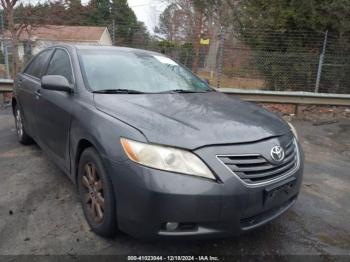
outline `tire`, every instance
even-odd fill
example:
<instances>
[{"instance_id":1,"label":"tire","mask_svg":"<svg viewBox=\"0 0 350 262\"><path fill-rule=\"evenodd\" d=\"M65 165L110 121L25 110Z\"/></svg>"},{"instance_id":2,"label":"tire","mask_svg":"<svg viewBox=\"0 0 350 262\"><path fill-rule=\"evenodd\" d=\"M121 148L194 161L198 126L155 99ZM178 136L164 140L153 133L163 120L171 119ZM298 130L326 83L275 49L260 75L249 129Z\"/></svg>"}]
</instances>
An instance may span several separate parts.
<instances>
[{"instance_id":1,"label":"tire","mask_svg":"<svg viewBox=\"0 0 350 262\"><path fill-rule=\"evenodd\" d=\"M110 238L115 236L117 232L116 209L115 196L111 180L104 168L100 157L96 150L90 147L83 151L79 162L77 182L80 197L85 217L92 230L97 234L101 236Z\"/></svg>"},{"instance_id":2,"label":"tire","mask_svg":"<svg viewBox=\"0 0 350 262\"><path fill-rule=\"evenodd\" d=\"M14 113L16 130L17 137L19 142L24 145L29 145L33 143L33 141L31 137L26 133L23 121L23 119L21 111L17 105L16 105L14 109Z\"/></svg>"}]
</instances>

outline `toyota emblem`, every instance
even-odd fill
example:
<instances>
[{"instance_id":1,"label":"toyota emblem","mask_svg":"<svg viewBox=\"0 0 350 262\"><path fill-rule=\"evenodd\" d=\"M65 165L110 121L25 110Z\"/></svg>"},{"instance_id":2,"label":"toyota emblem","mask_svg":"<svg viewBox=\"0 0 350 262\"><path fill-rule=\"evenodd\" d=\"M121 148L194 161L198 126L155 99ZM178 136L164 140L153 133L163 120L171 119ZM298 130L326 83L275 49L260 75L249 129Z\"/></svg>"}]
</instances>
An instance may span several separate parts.
<instances>
[{"instance_id":1,"label":"toyota emblem","mask_svg":"<svg viewBox=\"0 0 350 262\"><path fill-rule=\"evenodd\" d=\"M280 146L274 146L271 150L271 155L272 159L278 162L282 161L284 159L285 155L285 153L282 147Z\"/></svg>"}]
</instances>

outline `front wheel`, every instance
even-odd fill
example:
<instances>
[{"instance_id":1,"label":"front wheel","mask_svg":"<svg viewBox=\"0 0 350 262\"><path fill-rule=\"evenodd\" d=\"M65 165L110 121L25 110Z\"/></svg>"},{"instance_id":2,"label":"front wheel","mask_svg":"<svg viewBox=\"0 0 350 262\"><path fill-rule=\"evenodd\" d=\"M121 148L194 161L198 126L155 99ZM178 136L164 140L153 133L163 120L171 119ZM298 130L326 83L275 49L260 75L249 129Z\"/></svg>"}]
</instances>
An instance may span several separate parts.
<instances>
[{"instance_id":1,"label":"front wheel","mask_svg":"<svg viewBox=\"0 0 350 262\"><path fill-rule=\"evenodd\" d=\"M96 151L92 148L87 148L82 154L79 162L78 173L78 187L84 213L88 223L94 232L104 237L114 237L117 231L116 210L115 197L111 181L104 169L101 159Z\"/></svg>"},{"instance_id":2,"label":"front wheel","mask_svg":"<svg viewBox=\"0 0 350 262\"><path fill-rule=\"evenodd\" d=\"M15 106L14 115L15 113L15 122L17 137L19 142L24 145L28 145L33 143L33 141L30 136L26 133L23 122L23 119L21 111L18 106Z\"/></svg>"}]
</instances>

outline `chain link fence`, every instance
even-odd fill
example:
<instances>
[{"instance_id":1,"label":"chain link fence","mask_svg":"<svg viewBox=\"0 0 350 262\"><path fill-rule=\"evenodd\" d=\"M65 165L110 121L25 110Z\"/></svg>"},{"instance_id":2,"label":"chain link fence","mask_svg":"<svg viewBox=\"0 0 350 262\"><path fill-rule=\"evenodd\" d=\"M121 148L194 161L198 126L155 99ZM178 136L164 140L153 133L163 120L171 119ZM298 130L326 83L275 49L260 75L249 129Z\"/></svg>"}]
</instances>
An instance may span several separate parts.
<instances>
[{"instance_id":1,"label":"chain link fence","mask_svg":"<svg viewBox=\"0 0 350 262\"><path fill-rule=\"evenodd\" d=\"M252 33L232 36L232 34L224 34L224 40L220 40L220 36L215 39L200 39L204 44L200 44L199 61L198 68L193 68L193 64L187 62L194 60L195 50L188 51L187 60L181 59L183 44L173 43L173 49L161 51L193 69L200 77L208 79L213 86L233 88L267 90L278 91L299 91L350 94L350 41L344 43L336 36L326 33L303 32L302 36L297 32L287 34L269 31L265 32L263 40L256 40L259 36ZM193 39L187 42L193 49ZM342 37L350 40L348 36Z\"/></svg>"},{"instance_id":2,"label":"chain link fence","mask_svg":"<svg viewBox=\"0 0 350 262\"><path fill-rule=\"evenodd\" d=\"M339 36L329 32L281 32L266 30L245 29L237 32L227 30L213 30L220 33L201 32L198 36L182 36L177 39L170 40L161 35L148 32L148 35L142 34L133 34L132 36L118 35L117 30L119 25L111 21L100 25L108 28L114 45L145 49L160 52L171 57L187 67L200 77L208 80L213 87L282 91L300 91L330 93L350 94L350 35ZM11 74L11 45L3 39L0 57L0 78L8 78ZM24 49L33 50L35 48L28 48L28 43L35 46L35 41L27 42L23 45L25 56L22 60L23 65L34 53L28 54Z\"/></svg>"}]
</instances>

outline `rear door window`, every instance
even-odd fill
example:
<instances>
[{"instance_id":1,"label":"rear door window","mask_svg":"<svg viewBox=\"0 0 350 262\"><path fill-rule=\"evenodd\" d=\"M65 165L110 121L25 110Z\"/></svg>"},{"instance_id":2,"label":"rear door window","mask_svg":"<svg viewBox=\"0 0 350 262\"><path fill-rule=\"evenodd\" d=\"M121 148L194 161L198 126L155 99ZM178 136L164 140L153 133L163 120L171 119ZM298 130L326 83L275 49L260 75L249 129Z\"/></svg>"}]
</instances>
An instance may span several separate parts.
<instances>
[{"instance_id":1,"label":"rear door window","mask_svg":"<svg viewBox=\"0 0 350 262\"><path fill-rule=\"evenodd\" d=\"M25 70L24 73L26 74L34 77L40 79L43 73L45 66L46 65L49 58L52 53L52 50L47 50L38 54L29 65Z\"/></svg>"},{"instance_id":2,"label":"rear door window","mask_svg":"<svg viewBox=\"0 0 350 262\"><path fill-rule=\"evenodd\" d=\"M66 77L69 82L73 84L73 76L71 64L69 56L67 52L62 49L57 49L52 57L47 70L46 75L60 75Z\"/></svg>"}]
</instances>

